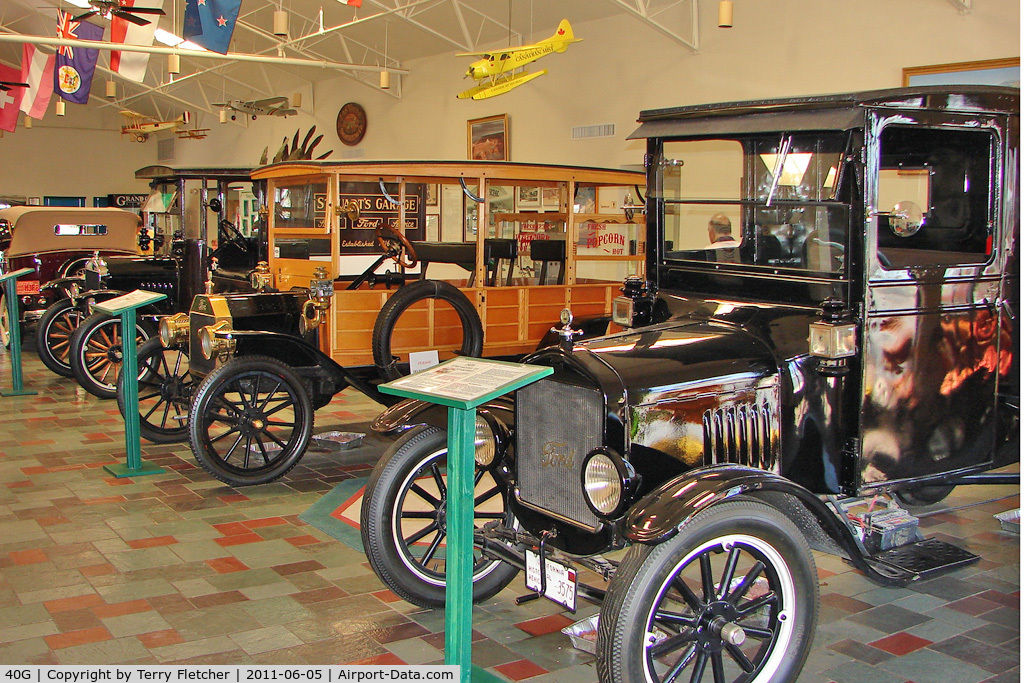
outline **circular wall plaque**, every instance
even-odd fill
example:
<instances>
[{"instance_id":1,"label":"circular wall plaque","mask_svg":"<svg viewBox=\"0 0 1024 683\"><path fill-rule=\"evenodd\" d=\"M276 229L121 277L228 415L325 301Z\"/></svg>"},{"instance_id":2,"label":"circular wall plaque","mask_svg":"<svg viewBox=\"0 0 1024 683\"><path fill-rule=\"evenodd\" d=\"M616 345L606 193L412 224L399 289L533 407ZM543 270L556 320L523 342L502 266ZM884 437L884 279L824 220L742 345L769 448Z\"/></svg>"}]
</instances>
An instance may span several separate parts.
<instances>
[{"instance_id":1,"label":"circular wall plaque","mask_svg":"<svg viewBox=\"0 0 1024 683\"><path fill-rule=\"evenodd\" d=\"M366 131L367 121L366 112L362 106L353 102L342 105L337 118L336 128L339 139L346 145L351 146L357 145L362 139Z\"/></svg>"}]
</instances>

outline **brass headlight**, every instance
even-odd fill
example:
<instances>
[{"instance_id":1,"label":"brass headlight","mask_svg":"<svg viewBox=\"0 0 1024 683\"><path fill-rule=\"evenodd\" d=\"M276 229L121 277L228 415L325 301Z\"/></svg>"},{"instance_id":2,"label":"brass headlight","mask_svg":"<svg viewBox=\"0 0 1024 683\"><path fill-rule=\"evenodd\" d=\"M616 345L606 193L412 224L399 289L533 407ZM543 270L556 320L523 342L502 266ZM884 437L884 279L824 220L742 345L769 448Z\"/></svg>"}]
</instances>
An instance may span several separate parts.
<instances>
[{"instance_id":1,"label":"brass headlight","mask_svg":"<svg viewBox=\"0 0 1024 683\"><path fill-rule=\"evenodd\" d=\"M208 360L212 360L222 354L229 354L233 352L236 343L231 335L233 331L229 323L224 320L213 325L203 327L199 330L198 335L202 354Z\"/></svg>"},{"instance_id":2,"label":"brass headlight","mask_svg":"<svg viewBox=\"0 0 1024 683\"><path fill-rule=\"evenodd\" d=\"M187 313L180 312L169 316L165 316L160 319L159 328L159 335L162 346L169 348L187 341L189 336L189 317Z\"/></svg>"}]
</instances>

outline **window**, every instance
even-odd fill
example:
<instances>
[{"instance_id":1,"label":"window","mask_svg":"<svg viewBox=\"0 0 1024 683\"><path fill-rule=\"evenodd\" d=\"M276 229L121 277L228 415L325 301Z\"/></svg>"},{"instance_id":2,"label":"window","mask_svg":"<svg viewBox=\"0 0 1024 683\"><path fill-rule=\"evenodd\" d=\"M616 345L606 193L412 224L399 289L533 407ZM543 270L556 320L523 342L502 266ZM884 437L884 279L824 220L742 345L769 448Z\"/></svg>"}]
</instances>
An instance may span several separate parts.
<instances>
[{"instance_id":1,"label":"window","mask_svg":"<svg viewBox=\"0 0 1024 683\"><path fill-rule=\"evenodd\" d=\"M877 201L879 262L888 269L915 266L983 263L988 260L992 249L989 226L992 218L992 199L991 195L994 136L988 131L973 129L937 129L892 125L882 131Z\"/></svg>"}]
</instances>

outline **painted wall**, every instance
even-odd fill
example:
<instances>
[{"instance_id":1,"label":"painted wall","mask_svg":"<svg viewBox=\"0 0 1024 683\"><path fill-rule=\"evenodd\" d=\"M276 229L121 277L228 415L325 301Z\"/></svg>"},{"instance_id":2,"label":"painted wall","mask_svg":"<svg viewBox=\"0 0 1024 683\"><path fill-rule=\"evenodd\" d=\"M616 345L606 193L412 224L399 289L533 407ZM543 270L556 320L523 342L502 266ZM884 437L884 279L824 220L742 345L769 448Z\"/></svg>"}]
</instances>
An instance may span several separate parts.
<instances>
[{"instance_id":1,"label":"painted wall","mask_svg":"<svg viewBox=\"0 0 1024 683\"><path fill-rule=\"evenodd\" d=\"M455 95L472 83L462 77L471 59L450 54L408 62L401 101L345 76L318 84L314 95L316 115L307 110L287 119L262 118L245 126L223 124L206 114L198 124L212 129L207 140L176 140L174 165L256 164L265 146L272 157L284 139L315 124L324 137L316 153L334 149L333 159L355 151L370 159L461 159L467 157L466 120L507 112L510 118L510 153L512 160L610 166L642 165L643 144L625 140L642 109L720 101L899 87L903 67L1019 56L1020 50L1020 3L1016 0L979 0L970 13L962 13L948 0L862 0L854 1L786 0L735 3L735 28L718 29L714 0L702 0L700 52L696 54L639 21L622 16L573 26L577 37L585 40L533 65L550 72L511 93L479 102L457 100ZM103 191L133 191L132 173L137 167L156 162L156 143L140 145L102 132L74 136L39 127L0 138L0 194L87 194L100 185ZM363 104L369 119L367 134L356 150L344 147L334 133L337 111L348 100ZM571 126L615 123L616 137L572 141ZM74 144L103 163L71 166L65 160ZM546 38L555 27L536 27L533 39Z\"/></svg>"}]
</instances>

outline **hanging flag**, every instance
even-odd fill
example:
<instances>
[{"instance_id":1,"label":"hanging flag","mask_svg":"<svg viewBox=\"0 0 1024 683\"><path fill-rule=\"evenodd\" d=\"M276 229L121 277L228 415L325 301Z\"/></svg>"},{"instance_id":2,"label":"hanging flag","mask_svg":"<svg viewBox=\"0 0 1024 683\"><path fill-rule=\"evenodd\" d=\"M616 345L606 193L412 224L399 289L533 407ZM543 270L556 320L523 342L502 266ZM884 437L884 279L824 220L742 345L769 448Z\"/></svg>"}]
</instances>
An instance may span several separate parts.
<instances>
[{"instance_id":1,"label":"hanging flag","mask_svg":"<svg viewBox=\"0 0 1024 683\"><path fill-rule=\"evenodd\" d=\"M61 45L57 50L54 72L54 91L61 97L70 102L82 104L87 103L99 50ZM74 21L71 14L58 10L57 34L58 38L98 41L102 40L104 28L84 21Z\"/></svg>"},{"instance_id":2,"label":"hanging flag","mask_svg":"<svg viewBox=\"0 0 1024 683\"><path fill-rule=\"evenodd\" d=\"M340 0L341 4L346 4L355 7L360 8L362 4L362 0Z\"/></svg>"},{"instance_id":3,"label":"hanging flag","mask_svg":"<svg viewBox=\"0 0 1024 683\"><path fill-rule=\"evenodd\" d=\"M25 87L12 87L7 90L0 90L0 130L14 132L17 125L19 110ZM16 83L21 82L21 73L19 69L0 64L0 80Z\"/></svg>"},{"instance_id":4,"label":"hanging flag","mask_svg":"<svg viewBox=\"0 0 1024 683\"><path fill-rule=\"evenodd\" d=\"M23 44L23 53L21 73L21 80L29 84L24 93L20 106L20 110L30 117L37 119L43 118L52 97L54 84L53 75L55 60L55 54L48 55L37 49L35 45Z\"/></svg>"},{"instance_id":5,"label":"hanging flag","mask_svg":"<svg viewBox=\"0 0 1024 683\"><path fill-rule=\"evenodd\" d=\"M157 22L154 20L142 26L126 20L120 16L112 15L111 22L110 41L124 44L149 46L153 44ZM110 69L123 77L140 83L144 80L149 59L149 53L110 51ZM121 7L141 6L162 9L163 0L118 0Z\"/></svg>"},{"instance_id":6,"label":"hanging flag","mask_svg":"<svg viewBox=\"0 0 1024 683\"><path fill-rule=\"evenodd\" d=\"M241 0L186 0L183 30L182 34L184 38L209 50L226 54L235 27Z\"/></svg>"}]
</instances>

